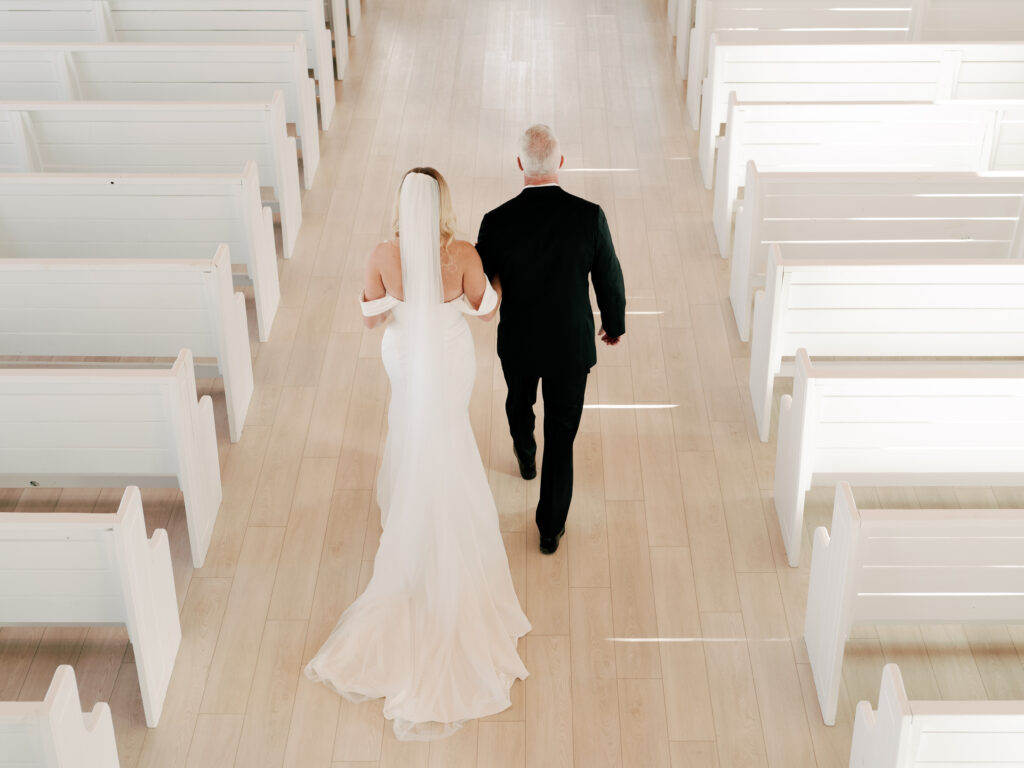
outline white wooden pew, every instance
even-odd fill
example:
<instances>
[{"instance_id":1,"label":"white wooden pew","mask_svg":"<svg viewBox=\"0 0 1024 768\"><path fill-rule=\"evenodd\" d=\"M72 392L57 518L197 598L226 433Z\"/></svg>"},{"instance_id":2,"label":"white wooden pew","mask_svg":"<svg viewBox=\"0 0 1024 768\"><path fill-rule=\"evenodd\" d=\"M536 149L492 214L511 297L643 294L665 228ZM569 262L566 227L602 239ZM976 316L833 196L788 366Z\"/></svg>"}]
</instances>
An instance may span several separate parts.
<instances>
[{"instance_id":1,"label":"white wooden pew","mask_svg":"<svg viewBox=\"0 0 1024 768\"><path fill-rule=\"evenodd\" d=\"M55 258L114 259L119 258L208 259L222 243L228 245L233 263L245 271L234 275L239 282L252 281L260 341L267 341L279 303L280 293L272 212L261 204L259 176L254 160L246 163L243 173L192 175L0 174L0 257L44 259Z\"/></svg>"},{"instance_id":2,"label":"white wooden pew","mask_svg":"<svg viewBox=\"0 0 1024 768\"><path fill-rule=\"evenodd\" d=\"M784 44L814 43L833 44L859 42L874 43L907 41L910 37L913 0L853 0L837 3L832 0L759 0L755 4L745 0L695 0L694 24L685 53L687 62L684 68L677 46L677 66L687 79L687 109L694 129L698 129L703 84L708 68L708 55L712 33L729 42L756 42L770 36L773 42Z\"/></svg>"},{"instance_id":3,"label":"white wooden pew","mask_svg":"<svg viewBox=\"0 0 1024 768\"><path fill-rule=\"evenodd\" d=\"M73 668L62 664L56 671L43 702L0 702L0 768L119 768L119 761L110 708L105 702L97 703L90 713L83 713Z\"/></svg>"},{"instance_id":4,"label":"white wooden pew","mask_svg":"<svg viewBox=\"0 0 1024 768\"><path fill-rule=\"evenodd\" d=\"M196 384L191 352L183 349L170 369L126 369L84 370L24 369L0 370L0 487L113 487L136 484L148 487L178 487L182 490L193 563L197 568L203 565L222 497L222 491L212 402L208 395L196 401Z\"/></svg>"},{"instance_id":5,"label":"white wooden pew","mask_svg":"<svg viewBox=\"0 0 1024 768\"><path fill-rule=\"evenodd\" d=\"M704 83L699 144L699 160L706 188L710 188L714 177L714 157L721 126L726 122L731 92L739 102L899 102L969 99L1024 99L1024 43L919 43L819 45L724 44L712 35L707 78Z\"/></svg>"},{"instance_id":6,"label":"white wooden pew","mask_svg":"<svg viewBox=\"0 0 1024 768\"><path fill-rule=\"evenodd\" d=\"M256 160L262 184L272 187L280 213L285 258L292 256L302 219L301 196L298 178L296 139L287 135L282 93L278 90L271 102L241 102L219 103L197 102L0 102L0 172L199 173L236 172L250 160Z\"/></svg>"},{"instance_id":7,"label":"white wooden pew","mask_svg":"<svg viewBox=\"0 0 1024 768\"><path fill-rule=\"evenodd\" d=\"M38 514L4 513L0 518L0 625L13 626L57 625L126 625L135 658L147 725L157 727L182 636L167 533L161 528L148 540L139 488L127 487L116 514Z\"/></svg>"},{"instance_id":8,"label":"white wooden pew","mask_svg":"<svg viewBox=\"0 0 1024 768\"><path fill-rule=\"evenodd\" d=\"M1024 176L982 176L971 173L813 173L761 172L751 160L747 167L743 204L737 211L731 265L730 296L740 340L749 341L754 290L762 289L771 244L779 244L789 261L802 258L835 261L891 260L918 261L1024 258Z\"/></svg>"},{"instance_id":9,"label":"white wooden pew","mask_svg":"<svg viewBox=\"0 0 1024 768\"><path fill-rule=\"evenodd\" d=\"M324 0L324 13L328 23L335 35L347 34L353 37L357 37L361 24L361 6L359 0Z\"/></svg>"},{"instance_id":10,"label":"white wooden pew","mask_svg":"<svg viewBox=\"0 0 1024 768\"><path fill-rule=\"evenodd\" d=\"M277 89L284 95L286 119L295 124L302 155L307 189L318 167L320 153L315 83L308 75L305 46L300 35L292 43L158 44L90 43L0 44L0 101L184 101L193 100L225 102L255 100L270 101ZM331 114L324 110L325 131L330 125Z\"/></svg>"},{"instance_id":11,"label":"white wooden pew","mask_svg":"<svg viewBox=\"0 0 1024 768\"><path fill-rule=\"evenodd\" d=\"M331 32L326 28L322 0L0 0L0 42L217 42L290 42L298 32L304 35L310 62L320 87L320 98L333 104L335 97L333 87L334 73ZM337 79L344 77L348 54L347 35L337 35Z\"/></svg>"},{"instance_id":12,"label":"white wooden pew","mask_svg":"<svg viewBox=\"0 0 1024 768\"><path fill-rule=\"evenodd\" d=\"M775 506L790 566L799 564L805 496L812 485L831 484L841 480L874 486L887 485L1024 485L1024 362L995 364L939 363L898 364L812 365L804 349L797 352L793 395L782 396L774 485Z\"/></svg>"},{"instance_id":13,"label":"white wooden pew","mask_svg":"<svg viewBox=\"0 0 1024 768\"><path fill-rule=\"evenodd\" d=\"M716 168L713 223L721 254L730 254L734 214L745 177L747 162L753 160L762 171L856 171L862 172L947 171L1024 171L1024 101L955 101L936 103L837 103L823 104L738 103L733 98Z\"/></svg>"},{"instance_id":14,"label":"white wooden pew","mask_svg":"<svg viewBox=\"0 0 1024 768\"><path fill-rule=\"evenodd\" d=\"M858 510L848 482L837 485L831 531L819 526L815 531L804 631L809 659L825 724L835 723L845 643L855 622L873 623L1014 622L1024 616L1024 509Z\"/></svg>"},{"instance_id":15,"label":"white wooden pew","mask_svg":"<svg viewBox=\"0 0 1024 768\"><path fill-rule=\"evenodd\" d=\"M1024 6L1015 0L855 0L839 3L832 0L719 0L696 0L695 21L687 53L687 107L694 130L699 126L704 80L708 73L711 35L717 34L721 43L815 44L830 45L857 43L885 43L943 41L1024 41Z\"/></svg>"},{"instance_id":16,"label":"white wooden pew","mask_svg":"<svg viewBox=\"0 0 1024 768\"><path fill-rule=\"evenodd\" d=\"M783 373L783 358L794 357L802 347L810 356L867 358L934 357L962 358L981 357L1019 357L1024 355L1024 260L941 260L930 263L922 259L872 260L869 253L859 264L850 259L787 259L779 245L772 245L766 275L766 290L755 293L749 386L760 439L768 441L775 376Z\"/></svg>"},{"instance_id":17,"label":"white wooden pew","mask_svg":"<svg viewBox=\"0 0 1024 768\"><path fill-rule=\"evenodd\" d=\"M883 669L877 712L867 701L861 701L857 706L849 768L931 768L954 765L958 768L1010 768L1024 764L1024 701L908 701L898 665L888 663Z\"/></svg>"},{"instance_id":18,"label":"white wooden pew","mask_svg":"<svg viewBox=\"0 0 1024 768\"><path fill-rule=\"evenodd\" d=\"M253 381L244 296L233 292L228 246L222 244L210 260L114 259L91 261L60 259L0 259L0 355L27 357L175 357L180 349L189 348L195 358L213 359L213 375L222 376L231 442L239 441L253 390Z\"/></svg>"}]
</instances>

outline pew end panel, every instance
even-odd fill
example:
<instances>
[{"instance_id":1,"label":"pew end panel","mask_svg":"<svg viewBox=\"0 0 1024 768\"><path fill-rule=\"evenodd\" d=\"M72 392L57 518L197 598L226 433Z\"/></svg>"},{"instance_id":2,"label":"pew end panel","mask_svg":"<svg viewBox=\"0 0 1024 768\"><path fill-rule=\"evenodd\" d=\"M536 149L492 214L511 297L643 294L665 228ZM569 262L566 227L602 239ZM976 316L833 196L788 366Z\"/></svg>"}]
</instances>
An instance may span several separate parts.
<instances>
[{"instance_id":1,"label":"pew end panel","mask_svg":"<svg viewBox=\"0 0 1024 768\"><path fill-rule=\"evenodd\" d=\"M263 205L257 166L251 159L246 164L243 176L243 209L250 247L250 260L246 267L252 280L257 319L259 341L267 342L280 302L280 285L277 261L277 250L272 208Z\"/></svg>"},{"instance_id":2,"label":"pew end panel","mask_svg":"<svg viewBox=\"0 0 1024 768\"><path fill-rule=\"evenodd\" d=\"M268 141L274 149L275 176L278 181L276 191L280 210L285 259L293 255L302 221L301 195L299 181L297 144L295 138L288 136L281 94L277 92L273 101L269 104ZM305 175L305 183L308 190L312 184L312 175Z\"/></svg>"},{"instance_id":3,"label":"pew end panel","mask_svg":"<svg viewBox=\"0 0 1024 768\"><path fill-rule=\"evenodd\" d=\"M239 442L254 389L254 380L249 345L248 324L244 294L234 292L228 245L221 245L215 255L213 265L214 278L210 289L217 291L220 295L210 303L219 309L217 335L221 352L218 357L222 370L231 442Z\"/></svg>"},{"instance_id":4,"label":"pew end panel","mask_svg":"<svg viewBox=\"0 0 1024 768\"><path fill-rule=\"evenodd\" d=\"M729 296L740 339L745 343L750 340L753 293L751 286L756 285L758 273L763 274L765 265L770 257L770 249L761 244L760 224L762 217L760 184L756 164L749 160L746 171L745 198L737 210L730 274ZM755 250L760 252L760 258L754 254Z\"/></svg>"},{"instance_id":5,"label":"pew end panel","mask_svg":"<svg viewBox=\"0 0 1024 768\"><path fill-rule=\"evenodd\" d=\"M327 72L332 73L336 61L337 69L336 79L340 81L344 79L346 73L349 54L348 31L348 26L345 0L333 0L336 9L340 4L342 12L340 22L336 22L333 30L326 30L325 23L326 38L325 42L328 52L333 51L333 56ZM329 76L324 78L326 84L332 84Z\"/></svg>"},{"instance_id":6,"label":"pew end panel","mask_svg":"<svg viewBox=\"0 0 1024 768\"><path fill-rule=\"evenodd\" d=\"M911 705L906 695L899 666L890 663L883 668L878 707L877 711L872 709L869 702L861 701L857 704L854 727L850 763L850 768L903 768L913 764L907 749L900 746L909 743L911 724Z\"/></svg>"},{"instance_id":7,"label":"pew end panel","mask_svg":"<svg viewBox=\"0 0 1024 768\"><path fill-rule=\"evenodd\" d=\"M317 87L317 94L320 111L321 124L324 131L327 131L330 127L336 106L337 97L333 78L316 79ZM325 30L327 38L331 34Z\"/></svg>"},{"instance_id":8,"label":"pew end panel","mask_svg":"<svg viewBox=\"0 0 1024 768\"><path fill-rule=\"evenodd\" d=\"M135 655L147 726L153 728L158 725L182 637L169 543L165 529L157 529L151 539L147 540L140 493L138 487L130 486L125 491L118 514L120 524L115 526L114 542L120 569L126 607L127 627Z\"/></svg>"},{"instance_id":9,"label":"pew end panel","mask_svg":"<svg viewBox=\"0 0 1024 768\"><path fill-rule=\"evenodd\" d=\"M317 118L315 81L311 78L306 78L302 83L302 89L300 95L304 104L308 105L301 115L303 123L301 130L301 142L304 176L308 174L310 179L314 178L320 162L319 125Z\"/></svg>"},{"instance_id":10,"label":"pew end panel","mask_svg":"<svg viewBox=\"0 0 1024 768\"><path fill-rule=\"evenodd\" d=\"M106 702L98 702L90 713L83 712L73 668L69 665L60 665L55 672L43 702L0 702L0 757L5 765L54 765L60 768L119 768L119 760L110 707Z\"/></svg>"},{"instance_id":11,"label":"pew end panel","mask_svg":"<svg viewBox=\"0 0 1024 768\"><path fill-rule=\"evenodd\" d=\"M689 42L686 53L686 68L681 67L681 71L687 82L686 101L686 106L692 128L696 131L700 129L700 117L701 87L706 67L705 60L705 31L708 27L710 14L709 0L694 0L695 4L694 15L694 27L689 32Z\"/></svg>"},{"instance_id":12,"label":"pew end panel","mask_svg":"<svg viewBox=\"0 0 1024 768\"><path fill-rule=\"evenodd\" d=\"M820 708L825 724L831 726L835 724L842 675L843 647L849 636L853 621L853 595L841 586L854 582L858 541L859 512L849 484L844 481L837 484L831 533L822 526L814 531L811 566L804 626L804 636Z\"/></svg>"},{"instance_id":13,"label":"pew end panel","mask_svg":"<svg viewBox=\"0 0 1024 768\"><path fill-rule=\"evenodd\" d=\"M771 250L773 256L768 263L766 277L766 290L756 292L754 299L754 323L751 341L749 384L753 409L759 436L762 442L767 442L770 434L771 414L774 391L774 378L780 371L782 359L779 338L784 308L787 302L789 284L782 266L782 256L778 246L772 245Z\"/></svg>"},{"instance_id":14,"label":"pew end panel","mask_svg":"<svg viewBox=\"0 0 1024 768\"><path fill-rule=\"evenodd\" d=\"M820 408L817 388L807 375L806 353L800 349L792 396L786 395L781 399L774 485L774 501L789 565L795 567L799 566L803 525L805 495L811 486L812 467L809 458L815 447L814 436L817 412Z\"/></svg>"},{"instance_id":15,"label":"pew end panel","mask_svg":"<svg viewBox=\"0 0 1024 768\"><path fill-rule=\"evenodd\" d=\"M724 68L724 50L718 46L717 35L712 34L710 41L710 54L707 77L703 80L701 90L702 95L699 119L698 159L704 185L706 189L711 189L715 176L715 152L720 132L720 125L725 122L726 116L719 115L713 104L715 96L713 88L720 69ZM718 123L713 122L717 119Z\"/></svg>"},{"instance_id":16,"label":"pew end panel","mask_svg":"<svg viewBox=\"0 0 1024 768\"><path fill-rule=\"evenodd\" d=\"M693 15L694 11L693 0L678 0L674 23L671 34L675 34L675 70L678 78L683 81L688 81L689 48L693 23Z\"/></svg>"},{"instance_id":17,"label":"pew end panel","mask_svg":"<svg viewBox=\"0 0 1024 768\"><path fill-rule=\"evenodd\" d=\"M882 671L878 709L872 710L869 702L863 700L857 705L850 764L851 768L910 768L940 765L973 766L980 768L991 766L1018 766L1024 761L1024 701L913 701L908 699L899 669L895 664L886 664Z\"/></svg>"},{"instance_id":18,"label":"pew end panel","mask_svg":"<svg viewBox=\"0 0 1024 768\"><path fill-rule=\"evenodd\" d=\"M171 399L171 406L174 412L173 425L179 436L176 440L180 487L185 498L186 509L192 508L194 513L186 516L194 567L200 568L204 563L223 496L212 400L208 395L201 397L197 404L195 377L191 353L183 349L174 365L174 392Z\"/></svg>"}]
</instances>

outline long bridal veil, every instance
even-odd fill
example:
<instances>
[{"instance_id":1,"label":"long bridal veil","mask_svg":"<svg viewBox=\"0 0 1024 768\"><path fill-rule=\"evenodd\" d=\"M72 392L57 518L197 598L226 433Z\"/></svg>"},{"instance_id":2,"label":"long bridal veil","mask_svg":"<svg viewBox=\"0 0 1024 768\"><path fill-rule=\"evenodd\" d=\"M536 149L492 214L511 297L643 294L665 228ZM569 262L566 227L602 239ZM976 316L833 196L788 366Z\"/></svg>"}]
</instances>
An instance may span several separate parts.
<instances>
[{"instance_id":1,"label":"long bridal veil","mask_svg":"<svg viewBox=\"0 0 1024 768\"><path fill-rule=\"evenodd\" d=\"M410 172L401 186L399 206L400 245L404 300L397 306L382 349L392 386L388 440L378 483L383 529L372 578L365 592L350 606L305 672L311 679L325 682L351 701L385 697L384 715L393 720L396 737L406 740L427 740L449 735L467 719L487 716L510 706L509 686L527 673L516 651L516 640L530 629L513 590L493 500L468 419L468 400L475 371L472 337L458 310L444 303L440 250L438 184L431 176Z\"/></svg>"}]
</instances>

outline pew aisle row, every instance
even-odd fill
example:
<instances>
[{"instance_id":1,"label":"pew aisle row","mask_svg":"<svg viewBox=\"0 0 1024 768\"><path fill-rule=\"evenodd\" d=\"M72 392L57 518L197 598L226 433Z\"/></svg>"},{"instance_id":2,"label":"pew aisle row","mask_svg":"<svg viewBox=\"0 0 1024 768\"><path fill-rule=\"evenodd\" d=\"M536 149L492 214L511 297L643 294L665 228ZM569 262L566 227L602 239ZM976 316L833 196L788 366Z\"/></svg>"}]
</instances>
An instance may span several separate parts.
<instances>
[{"instance_id":1,"label":"pew aisle row","mask_svg":"<svg viewBox=\"0 0 1024 768\"><path fill-rule=\"evenodd\" d=\"M1024 486L1024 6L1013 0L761 0L667 0L667 20L692 126L699 131L699 163L706 187L713 190L713 224L720 255L731 260L729 294L739 338L750 343L750 395L760 439L777 441L773 497L789 566L809 568L804 637L824 724L836 725L845 644L855 623L1015 623L1024 619L1024 509L858 510L852 486ZM850 768L1024 764L1024 701L911 701L897 666L880 661L881 685L877 710L864 700L856 708ZM804 530L804 496L816 484L836 487L831 529ZM777 396L775 378L792 375L792 394ZM813 546L809 562L800 556L805 536Z\"/></svg>"},{"instance_id":2,"label":"pew aisle row","mask_svg":"<svg viewBox=\"0 0 1024 768\"><path fill-rule=\"evenodd\" d=\"M196 375L222 378L230 442L241 437L254 387L246 293L250 289L257 341L268 340L280 300L277 257L291 258L302 222L302 188L311 189L320 159L319 131L330 129L338 81L345 76L349 34L358 34L360 0L97 0L0 0L0 482L3 487L125 488L117 514L5 514L0 517L0 626L125 625L135 658L146 725L157 728L182 635L167 535L161 528L147 538L139 486L181 489L193 566L203 566L222 500L215 418L210 396L197 397ZM109 706L103 703L83 714L72 667L59 667L43 703L0 703L0 764L112 768L119 764Z\"/></svg>"}]
</instances>

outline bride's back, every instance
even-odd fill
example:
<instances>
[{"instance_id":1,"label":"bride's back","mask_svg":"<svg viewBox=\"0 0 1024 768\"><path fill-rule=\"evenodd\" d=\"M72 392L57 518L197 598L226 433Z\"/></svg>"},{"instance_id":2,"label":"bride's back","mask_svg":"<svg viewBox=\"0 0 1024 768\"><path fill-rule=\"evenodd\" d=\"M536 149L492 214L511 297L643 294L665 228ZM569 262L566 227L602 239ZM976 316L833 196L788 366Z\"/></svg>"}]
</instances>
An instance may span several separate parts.
<instances>
[{"instance_id":1,"label":"bride's back","mask_svg":"<svg viewBox=\"0 0 1024 768\"><path fill-rule=\"evenodd\" d=\"M464 281L467 263L474 258L480 260L472 244L461 240L453 240L447 246L442 242L440 253L442 282L444 289L444 301L448 302L458 298L465 292ZM377 246L371 258L375 262L387 293L396 298L404 301L404 287L402 281L402 269L400 239L396 237Z\"/></svg>"}]
</instances>

